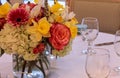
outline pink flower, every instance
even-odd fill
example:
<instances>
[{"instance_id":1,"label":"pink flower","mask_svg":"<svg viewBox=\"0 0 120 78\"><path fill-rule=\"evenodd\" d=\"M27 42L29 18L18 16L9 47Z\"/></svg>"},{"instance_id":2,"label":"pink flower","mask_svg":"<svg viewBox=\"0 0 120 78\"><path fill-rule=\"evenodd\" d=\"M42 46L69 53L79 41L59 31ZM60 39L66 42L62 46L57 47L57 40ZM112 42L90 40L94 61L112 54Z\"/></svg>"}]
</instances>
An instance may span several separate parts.
<instances>
[{"instance_id":1,"label":"pink flower","mask_svg":"<svg viewBox=\"0 0 120 78\"><path fill-rule=\"evenodd\" d=\"M21 8L16 8L18 9L12 10L10 11L7 17L8 22L14 25L15 26L19 26L26 23L29 19L29 14L25 9Z\"/></svg>"},{"instance_id":2,"label":"pink flower","mask_svg":"<svg viewBox=\"0 0 120 78\"><path fill-rule=\"evenodd\" d=\"M68 27L62 24L58 23L56 23L52 24L52 27L50 28L51 38L50 36L49 41L56 50L63 50L65 46L69 43L71 35L70 30Z\"/></svg>"}]
</instances>

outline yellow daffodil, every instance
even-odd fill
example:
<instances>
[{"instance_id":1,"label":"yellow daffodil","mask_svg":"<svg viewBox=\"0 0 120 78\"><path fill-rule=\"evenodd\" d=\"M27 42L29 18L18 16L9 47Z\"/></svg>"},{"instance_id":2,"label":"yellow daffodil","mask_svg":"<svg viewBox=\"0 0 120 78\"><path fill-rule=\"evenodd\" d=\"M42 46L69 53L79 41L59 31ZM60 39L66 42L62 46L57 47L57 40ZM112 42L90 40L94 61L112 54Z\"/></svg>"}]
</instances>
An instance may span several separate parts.
<instances>
[{"instance_id":1,"label":"yellow daffodil","mask_svg":"<svg viewBox=\"0 0 120 78\"><path fill-rule=\"evenodd\" d=\"M38 3L40 1L38 0L34 0L35 3Z\"/></svg>"},{"instance_id":2,"label":"yellow daffodil","mask_svg":"<svg viewBox=\"0 0 120 78\"><path fill-rule=\"evenodd\" d=\"M6 16L10 10L11 9L11 5L7 2L6 3L0 6L0 18L6 17Z\"/></svg>"},{"instance_id":3,"label":"yellow daffodil","mask_svg":"<svg viewBox=\"0 0 120 78\"><path fill-rule=\"evenodd\" d=\"M59 23L63 22L62 16L61 16L58 14L54 14L54 16L55 22L59 22Z\"/></svg>"},{"instance_id":4,"label":"yellow daffodil","mask_svg":"<svg viewBox=\"0 0 120 78\"><path fill-rule=\"evenodd\" d=\"M31 37L34 38L32 37L36 38L36 40L40 39L39 40L43 37L41 36L48 37L51 35L49 33L50 25L46 18L43 18L39 20L38 23L32 20L34 25L30 27L29 27L27 31L33 35L35 35Z\"/></svg>"},{"instance_id":5,"label":"yellow daffodil","mask_svg":"<svg viewBox=\"0 0 120 78\"><path fill-rule=\"evenodd\" d=\"M74 38L77 36L77 27L74 23L76 22L72 23L74 22L72 21L68 22L65 22L65 25L69 27L71 32L71 37Z\"/></svg>"},{"instance_id":6,"label":"yellow daffodil","mask_svg":"<svg viewBox=\"0 0 120 78\"><path fill-rule=\"evenodd\" d=\"M58 15L59 16L56 16L55 20L56 18L56 22L62 22L63 21L62 17Z\"/></svg>"},{"instance_id":7,"label":"yellow daffodil","mask_svg":"<svg viewBox=\"0 0 120 78\"><path fill-rule=\"evenodd\" d=\"M71 21L73 24L77 24L78 22L76 18L72 18Z\"/></svg>"},{"instance_id":8,"label":"yellow daffodil","mask_svg":"<svg viewBox=\"0 0 120 78\"><path fill-rule=\"evenodd\" d=\"M62 23L64 20L61 15L61 11L60 11L58 12L57 12L53 14L52 13L50 17L49 15L49 20L48 18L49 22L53 23L51 22L57 22Z\"/></svg>"},{"instance_id":9,"label":"yellow daffodil","mask_svg":"<svg viewBox=\"0 0 120 78\"><path fill-rule=\"evenodd\" d=\"M72 38L75 38L77 35L77 30L78 32L77 27L78 26L72 26L71 25L70 30L72 34Z\"/></svg>"},{"instance_id":10,"label":"yellow daffodil","mask_svg":"<svg viewBox=\"0 0 120 78\"><path fill-rule=\"evenodd\" d=\"M50 25L46 18L45 17L41 19L38 21L39 26L38 24L38 30L43 36L47 34L48 34L48 33L50 29Z\"/></svg>"},{"instance_id":11,"label":"yellow daffodil","mask_svg":"<svg viewBox=\"0 0 120 78\"><path fill-rule=\"evenodd\" d=\"M34 20L33 22L34 26L28 27L27 32L29 32L31 34L30 39L34 42L41 41L42 39L42 35L41 34L38 30L38 25Z\"/></svg>"},{"instance_id":12,"label":"yellow daffodil","mask_svg":"<svg viewBox=\"0 0 120 78\"><path fill-rule=\"evenodd\" d=\"M61 9L63 9L63 5L59 4L61 3L55 2L57 3L53 5L50 9L51 12L54 13L60 10Z\"/></svg>"}]
</instances>

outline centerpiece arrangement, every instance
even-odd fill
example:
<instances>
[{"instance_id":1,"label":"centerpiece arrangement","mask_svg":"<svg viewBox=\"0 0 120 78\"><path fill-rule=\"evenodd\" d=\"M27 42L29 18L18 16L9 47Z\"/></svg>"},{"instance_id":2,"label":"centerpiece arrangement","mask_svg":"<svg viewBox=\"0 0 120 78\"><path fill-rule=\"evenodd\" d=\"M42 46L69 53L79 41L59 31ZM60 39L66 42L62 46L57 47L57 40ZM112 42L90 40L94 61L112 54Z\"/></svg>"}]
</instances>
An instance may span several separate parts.
<instances>
[{"instance_id":1,"label":"centerpiece arrangement","mask_svg":"<svg viewBox=\"0 0 120 78\"><path fill-rule=\"evenodd\" d=\"M74 39L77 34L77 25L76 27L77 21L74 16L76 15L72 12L69 12L68 10L68 6L64 7L57 1L55 1L55 4L51 6L50 7L47 0L35 0L34 3L32 3L28 2L27 4L23 3L15 3L14 5L10 5L7 1L5 4L1 5L0 6L0 52L1 56L3 53L11 54L15 55L13 61L16 61L14 67L16 71L22 71L21 78L25 78L23 73L26 72L28 73L26 74L32 73L33 68L36 67L35 69L39 69L44 75L45 78L45 73L44 68L45 66L48 67L49 63L45 52L48 51L52 54L56 56L64 56L70 52L71 48L71 44L73 39Z\"/></svg>"}]
</instances>

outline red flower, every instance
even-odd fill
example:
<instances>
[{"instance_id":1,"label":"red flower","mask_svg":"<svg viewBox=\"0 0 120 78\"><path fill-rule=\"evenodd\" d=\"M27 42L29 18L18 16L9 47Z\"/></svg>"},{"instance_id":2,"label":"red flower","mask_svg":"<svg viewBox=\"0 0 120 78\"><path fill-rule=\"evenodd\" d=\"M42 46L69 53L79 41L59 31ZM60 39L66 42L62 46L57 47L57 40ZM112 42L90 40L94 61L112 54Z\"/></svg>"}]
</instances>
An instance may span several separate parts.
<instances>
[{"instance_id":1,"label":"red flower","mask_svg":"<svg viewBox=\"0 0 120 78\"><path fill-rule=\"evenodd\" d=\"M27 4L23 4L25 3L20 4L20 6L18 7L22 8L26 8L26 5L28 5L30 8L31 11L36 5L36 4L28 2Z\"/></svg>"},{"instance_id":2,"label":"red flower","mask_svg":"<svg viewBox=\"0 0 120 78\"><path fill-rule=\"evenodd\" d=\"M56 23L52 24L52 27L50 28L51 38L50 36L49 41L55 49L59 50L63 50L65 46L69 43L71 35L70 30L68 27L62 24L58 23Z\"/></svg>"},{"instance_id":3,"label":"red flower","mask_svg":"<svg viewBox=\"0 0 120 78\"><path fill-rule=\"evenodd\" d=\"M5 18L0 18L0 30L1 30L6 22Z\"/></svg>"},{"instance_id":4,"label":"red flower","mask_svg":"<svg viewBox=\"0 0 120 78\"><path fill-rule=\"evenodd\" d=\"M24 24L28 21L29 17L29 14L25 9L21 8L17 8L19 9L12 10L10 11L7 17L8 22L13 24L15 26Z\"/></svg>"},{"instance_id":5,"label":"red flower","mask_svg":"<svg viewBox=\"0 0 120 78\"><path fill-rule=\"evenodd\" d=\"M32 10L36 5L36 4L28 2L27 5L30 6L30 10Z\"/></svg>"},{"instance_id":6,"label":"red flower","mask_svg":"<svg viewBox=\"0 0 120 78\"><path fill-rule=\"evenodd\" d=\"M38 48L34 48L33 51L34 55L35 54L39 53Z\"/></svg>"},{"instance_id":7,"label":"red flower","mask_svg":"<svg viewBox=\"0 0 120 78\"><path fill-rule=\"evenodd\" d=\"M26 8L26 4L21 3L19 6L19 8Z\"/></svg>"},{"instance_id":8,"label":"red flower","mask_svg":"<svg viewBox=\"0 0 120 78\"><path fill-rule=\"evenodd\" d=\"M37 47L33 49L33 52L34 54L41 53L43 52L45 48L45 44L43 43L39 43L41 44L37 45Z\"/></svg>"}]
</instances>

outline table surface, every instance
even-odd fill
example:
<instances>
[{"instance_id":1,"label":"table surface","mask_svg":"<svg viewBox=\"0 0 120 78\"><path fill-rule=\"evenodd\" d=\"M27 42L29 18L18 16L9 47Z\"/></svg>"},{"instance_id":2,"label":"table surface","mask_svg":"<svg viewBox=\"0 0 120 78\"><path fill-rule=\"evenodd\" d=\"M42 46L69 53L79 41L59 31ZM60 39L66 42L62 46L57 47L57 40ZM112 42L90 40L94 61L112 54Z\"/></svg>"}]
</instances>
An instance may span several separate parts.
<instances>
[{"instance_id":1,"label":"table surface","mask_svg":"<svg viewBox=\"0 0 120 78\"><path fill-rule=\"evenodd\" d=\"M82 40L80 35L78 35L74 40L72 46L72 52L71 50L70 54L66 55L65 57L61 57L56 60L51 60L52 66L52 67L49 73L49 77L47 78L88 78L85 71L85 65L86 55L81 54L81 52L82 50L87 48L87 43L83 41ZM4 54L0 59L0 71L2 74L2 78L6 78L6 75L10 75L11 77L9 78L12 78L12 59L11 55ZM120 65L120 57L117 56L114 50L114 46L112 45L107 45L103 46L95 46L95 47L108 49L110 52L110 64L111 70L115 67ZM94 42L94 44L96 44L101 43L114 41L114 38L115 36L111 34L103 33L99 33L98 37L97 38ZM120 78L120 75L119 75L113 71L111 71L111 73L109 77L107 78Z\"/></svg>"}]
</instances>

